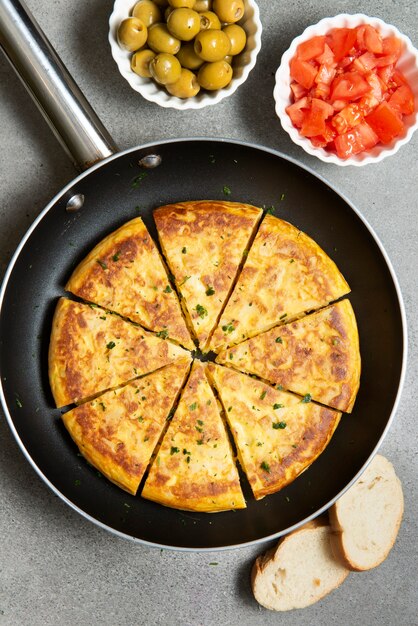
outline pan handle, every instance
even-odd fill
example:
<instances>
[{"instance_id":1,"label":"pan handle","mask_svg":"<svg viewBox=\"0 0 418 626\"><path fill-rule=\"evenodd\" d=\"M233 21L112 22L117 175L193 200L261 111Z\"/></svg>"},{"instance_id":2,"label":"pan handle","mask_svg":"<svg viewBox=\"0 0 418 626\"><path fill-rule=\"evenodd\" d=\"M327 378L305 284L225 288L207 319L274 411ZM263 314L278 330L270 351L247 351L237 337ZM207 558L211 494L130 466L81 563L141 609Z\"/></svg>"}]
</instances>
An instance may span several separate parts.
<instances>
[{"instance_id":1,"label":"pan handle","mask_svg":"<svg viewBox=\"0 0 418 626\"><path fill-rule=\"evenodd\" d=\"M117 152L118 148L77 85L23 2L16 0L0 0L0 46L37 105L60 142L78 169L84 170L99 161Z\"/></svg>"}]
</instances>

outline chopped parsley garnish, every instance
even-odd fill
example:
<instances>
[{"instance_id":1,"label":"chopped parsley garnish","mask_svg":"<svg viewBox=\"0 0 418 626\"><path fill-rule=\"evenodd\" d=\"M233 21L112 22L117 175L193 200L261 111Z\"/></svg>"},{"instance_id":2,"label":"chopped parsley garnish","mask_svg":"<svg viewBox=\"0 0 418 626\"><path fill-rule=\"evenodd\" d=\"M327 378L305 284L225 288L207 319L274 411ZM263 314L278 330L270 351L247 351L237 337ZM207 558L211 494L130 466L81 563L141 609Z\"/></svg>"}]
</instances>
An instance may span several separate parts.
<instances>
[{"instance_id":1,"label":"chopped parsley garnish","mask_svg":"<svg viewBox=\"0 0 418 626\"><path fill-rule=\"evenodd\" d=\"M210 398L209 400L207 400L206 404L209 405L210 405L212 401L211 400Z\"/></svg>"},{"instance_id":2,"label":"chopped parsley garnish","mask_svg":"<svg viewBox=\"0 0 418 626\"><path fill-rule=\"evenodd\" d=\"M231 322L226 325L222 326L222 331L224 331L226 333L232 333L235 329L235 327L232 322Z\"/></svg>"},{"instance_id":3,"label":"chopped parsley garnish","mask_svg":"<svg viewBox=\"0 0 418 626\"><path fill-rule=\"evenodd\" d=\"M201 426L205 425L204 424L204 423L203 421L199 419L198 421L197 419L197 423Z\"/></svg>"},{"instance_id":4,"label":"chopped parsley garnish","mask_svg":"<svg viewBox=\"0 0 418 626\"><path fill-rule=\"evenodd\" d=\"M188 451L187 451L186 447L185 449L184 447L182 451L184 455L189 455L192 453Z\"/></svg>"},{"instance_id":5,"label":"chopped parsley garnish","mask_svg":"<svg viewBox=\"0 0 418 626\"><path fill-rule=\"evenodd\" d=\"M132 188L136 188L140 185L143 180L147 175L147 172L142 172L137 176L135 177L132 183Z\"/></svg>"},{"instance_id":6,"label":"chopped parsley garnish","mask_svg":"<svg viewBox=\"0 0 418 626\"><path fill-rule=\"evenodd\" d=\"M195 429L200 433L204 432L203 431L203 428L200 426L195 426Z\"/></svg>"},{"instance_id":7,"label":"chopped parsley garnish","mask_svg":"<svg viewBox=\"0 0 418 626\"><path fill-rule=\"evenodd\" d=\"M338 338L334 338L332 341L333 346L334 345L338 345L339 344L339 340Z\"/></svg>"},{"instance_id":8,"label":"chopped parsley garnish","mask_svg":"<svg viewBox=\"0 0 418 626\"><path fill-rule=\"evenodd\" d=\"M229 359L232 360L233 360L233 356L234 356L232 352L229 354Z\"/></svg>"},{"instance_id":9,"label":"chopped parsley garnish","mask_svg":"<svg viewBox=\"0 0 418 626\"><path fill-rule=\"evenodd\" d=\"M282 429L286 428L286 422L282 421L273 423L272 424L273 429Z\"/></svg>"},{"instance_id":10,"label":"chopped parsley garnish","mask_svg":"<svg viewBox=\"0 0 418 626\"><path fill-rule=\"evenodd\" d=\"M273 406L273 409L276 410L284 407L284 405L279 403L275 403Z\"/></svg>"},{"instance_id":11,"label":"chopped parsley garnish","mask_svg":"<svg viewBox=\"0 0 418 626\"><path fill-rule=\"evenodd\" d=\"M76 486L80 486L81 485L81 481L78 479L77 478L74 482L75 487Z\"/></svg>"},{"instance_id":12,"label":"chopped parsley garnish","mask_svg":"<svg viewBox=\"0 0 418 626\"><path fill-rule=\"evenodd\" d=\"M260 464L261 469L262 469L267 472L270 473L270 467L268 463L264 461Z\"/></svg>"},{"instance_id":13,"label":"chopped parsley garnish","mask_svg":"<svg viewBox=\"0 0 418 626\"><path fill-rule=\"evenodd\" d=\"M186 254L187 253L187 249L188 248L184 247L182 249L182 254Z\"/></svg>"},{"instance_id":14,"label":"chopped parsley garnish","mask_svg":"<svg viewBox=\"0 0 418 626\"><path fill-rule=\"evenodd\" d=\"M305 394L301 401L303 403L307 403L311 402L312 398L311 394L307 393L308 394Z\"/></svg>"},{"instance_id":15,"label":"chopped parsley garnish","mask_svg":"<svg viewBox=\"0 0 418 626\"><path fill-rule=\"evenodd\" d=\"M217 161L216 160L214 156L215 155L209 155L209 161L212 165L213 164Z\"/></svg>"},{"instance_id":16,"label":"chopped parsley garnish","mask_svg":"<svg viewBox=\"0 0 418 626\"><path fill-rule=\"evenodd\" d=\"M156 336L163 339L167 339L169 335L168 330L165 328L155 334L157 335Z\"/></svg>"},{"instance_id":17,"label":"chopped parsley garnish","mask_svg":"<svg viewBox=\"0 0 418 626\"><path fill-rule=\"evenodd\" d=\"M280 199L280 201L283 201L285 198L285 193L282 193Z\"/></svg>"},{"instance_id":18,"label":"chopped parsley garnish","mask_svg":"<svg viewBox=\"0 0 418 626\"><path fill-rule=\"evenodd\" d=\"M199 304L197 304L196 309L196 311L200 318L203 318L207 316L208 314L208 312L206 308Z\"/></svg>"},{"instance_id":19,"label":"chopped parsley garnish","mask_svg":"<svg viewBox=\"0 0 418 626\"><path fill-rule=\"evenodd\" d=\"M214 287L208 286L205 293L206 293L207 296L211 296L215 294L215 290L212 288Z\"/></svg>"},{"instance_id":20,"label":"chopped parsley garnish","mask_svg":"<svg viewBox=\"0 0 418 626\"><path fill-rule=\"evenodd\" d=\"M183 280L180 284L180 286L186 283L188 279L189 280L192 277L190 276L185 276Z\"/></svg>"},{"instance_id":21,"label":"chopped parsley garnish","mask_svg":"<svg viewBox=\"0 0 418 626\"><path fill-rule=\"evenodd\" d=\"M263 442L259 442L261 441L257 442L257 446L260 447L264 445Z\"/></svg>"},{"instance_id":22,"label":"chopped parsley garnish","mask_svg":"<svg viewBox=\"0 0 418 626\"><path fill-rule=\"evenodd\" d=\"M115 263L116 262L119 260L119 255L120 253L119 252L115 253L112 257L112 259Z\"/></svg>"},{"instance_id":23,"label":"chopped parsley garnish","mask_svg":"<svg viewBox=\"0 0 418 626\"><path fill-rule=\"evenodd\" d=\"M104 270L107 269L107 264L99 259L98 258L97 262Z\"/></svg>"},{"instance_id":24,"label":"chopped parsley garnish","mask_svg":"<svg viewBox=\"0 0 418 626\"><path fill-rule=\"evenodd\" d=\"M138 419L138 422L142 423L144 420L145 419L141 416L140 416L136 419Z\"/></svg>"},{"instance_id":25,"label":"chopped parsley garnish","mask_svg":"<svg viewBox=\"0 0 418 626\"><path fill-rule=\"evenodd\" d=\"M167 285L163 291L165 293L171 293L172 291L172 289L170 285Z\"/></svg>"},{"instance_id":26,"label":"chopped parsley garnish","mask_svg":"<svg viewBox=\"0 0 418 626\"><path fill-rule=\"evenodd\" d=\"M174 414L174 409L171 409L166 419L166 421L170 421L172 418Z\"/></svg>"},{"instance_id":27,"label":"chopped parsley garnish","mask_svg":"<svg viewBox=\"0 0 418 626\"><path fill-rule=\"evenodd\" d=\"M203 443L203 437L202 439L196 440L197 445L202 445Z\"/></svg>"},{"instance_id":28,"label":"chopped parsley garnish","mask_svg":"<svg viewBox=\"0 0 418 626\"><path fill-rule=\"evenodd\" d=\"M290 263L294 263L294 259L292 257L290 260Z\"/></svg>"},{"instance_id":29,"label":"chopped parsley garnish","mask_svg":"<svg viewBox=\"0 0 418 626\"><path fill-rule=\"evenodd\" d=\"M196 409L198 405L198 404L199 403L195 402L190 405L189 406L189 410L192 411L196 410Z\"/></svg>"},{"instance_id":30,"label":"chopped parsley garnish","mask_svg":"<svg viewBox=\"0 0 418 626\"><path fill-rule=\"evenodd\" d=\"M267 393L267 391L265 390L261 393L260 398L262 401L265 397Z\"/></svg>"},{"instance_id":31,"label":"chopped parsley garnish","mask_svg":"<svg viewBox=\"0 0 418 626\"><path fill-rule=\"evenodd\" d=\"M231 412L232 408L232 406L231 406L226 410L229 412Z\"/></svg>"},{"instance_id":32,"label":"chopped parsley garnish","mask_svg":"<svg viewBox=\"0 0 418 626\"><path fill-rule=\"evenodd\" d=\"M16 397L15 400L15 402L18 408L23 408L23 405L19 397Z\"/></svg>"},{"instance_id":33,"label":"chopped parsley garnish","mask_svg":"<svg viewBox=\"0 0 418 626\"><path fill-rule=\"evenodd\" d=\"M99 402L99 406L101 406L103 411L107 410L106 409L106 405L102 402Z\"/></svg>"},{"instance_id":34,"label":"chopped parsley garnish","mask_svg":"<svg viewBox=\"0 0 418 626\"><path fill-rule=\"evenodd\" d=\"M231 195L231 190L228 186L224 186L223 189L223 191L224 195L228 196Z\"/></svg>"},{"instance_id":35,"label":"chopped parsley garnish","mask_svg":"<svg viewBox=\"0 0 418 626\"><path fill-rule=\"evenodd\" d=\"M99 319L106 321L107 317L106 319L106 316L99 316Z\"/></svg>"},{"instance_id":36,"label":"chopped parsley garnish","mask_svg":"<svg viewBox=\"0 0 418 626\"><path fill-rule=\"evenodd\" d=\"M284 389L282 385L280 384L279 384L276 386L277 390L281 390L280 391Z\"/></svg>"},{"instance_id":37,"label":"chopped parsley garnish","mask_svg":"<svg viewBox=\"0 0 418 626\"><path fill-rule=\"evenodd\" d=\"M172 446L170 451L170 455L173 455L180 452L179 448L174 446Z\"/></svg>"},{"instance_id":38,"label":"chopped parsley garnish","mask_svg":"<svg viewBox=\"0 0 418 626\"><path fill-rule=\"evenodd\" d=\"M265 210L266 214L274 215L276 209L274 205L273 205L269 207L264 208L266 209Z\"/></svg>"},{"instance_id":39,"label":"chopped parsley garnish","mask_svg":"<svg viewBox=\"0 0 418 626\"><path fill-rule=\"evenodd\" d=\"M279 319L280 319L280 320L285 318L286 316L287 318L287 313L285 313L281 315Z\"/></svg>"},{"instance_id":40,"label":"chopped parsley garnish","mask_svg":"<svg viewBox=\"0 0 418 626\"><path fill-rule=\"evenodd\" d=\"M107 343L106 348L110 350L114 348L116 345L114 341L111 341Z\"/></svg>"},{"instance_id":41,"label":"chopped parsley garnish","mask_svg":"<svg viewBox=\"0 0 418 626\"><path fill-rule=\"evenodd\" d=\"M280 336L276 338L275 341L277 343L283 343L283 341L281 337Z\"/></svg>"}]
</instances>

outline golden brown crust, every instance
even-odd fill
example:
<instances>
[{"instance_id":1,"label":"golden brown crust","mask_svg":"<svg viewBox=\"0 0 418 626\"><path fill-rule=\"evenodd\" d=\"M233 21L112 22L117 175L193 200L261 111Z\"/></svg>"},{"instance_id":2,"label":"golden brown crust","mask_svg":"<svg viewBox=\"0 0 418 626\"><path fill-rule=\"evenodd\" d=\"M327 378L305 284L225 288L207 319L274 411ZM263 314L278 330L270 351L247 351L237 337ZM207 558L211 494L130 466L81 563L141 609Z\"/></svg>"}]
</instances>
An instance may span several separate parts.
<instances>
[{"instance_id":1,"label":"golden brown crust","mask_svg":"<svg viewBox=\"0 0 418 626\"><path fill-rule=\"evenodd\" d=\"M49 377L53 396L58 407L90 398L99 393L157 369L189 354L180 347L162 339L124 320L118 316L96 307L61 298L58 303L54 314L49 351Z\"/></svg>"},{"instance_id":2,"label":"golden brown crust","mask_svg":"<svg viewBox=\"0 0 418 626\"><path fill-rule=\"evenodd\" d=\"M75 269L66 286L67 290L89 302L97 304L115 312L153 331L168 333L171 339L192 350L194 346L182 315L176 295L170 286L167 274L157 248L149 234L141 218L135 218L104 238Z\"/></svg>"},{"instance_id":3,"label":"golden brown crust","mask_svg":"<svg viewBox=\"0 0 418 626\"><path fill-rule=\"evenodd\" d=\"M210 363L208 369L222 402L229 425L234 436L240 462L246 474L256 499L280 490L291 482L317 458L328 444L339 422L341 413L312 403L290 393L280 391L262 382L234 370Z\"/></svg>"},{"instance_id":4,"label":"golden brown crust","mask_svg":"<svg viewBox=\"0 0 418 626\"><path fill-rule=\"evenodd\" d=\"M262 214L262 210L247 204L219 201L190 201L161 207L153 212L161 245L178 288L182 295L189 319L189 324L193 329L201 348L205 350L207 341L232 288L235 277L252 234Z\"/></svg>"},{"instance_id":5,"label":"golden brown crust","mask_svg":"<svg viewBox=\"0 0 418 626\"><path fill-rule=\"evenodd\" d=\"M216 352L228 345L232 345L281 323L294 319L309 311L318 309L341 297L350 291L349 287L333 261L326 254L311 238L290 224L271 215L267 215L261 224L236 285L211 340L211 349Z\"/></svg>"},{"instance_id":6,"label":"golden brown crust","mask_svg":"<svg viewBox=\"0 0 418 626\"><path fill-rule=\"evenodd\" d=\"M92 401L65 413L62 417L64 424L83 455L88 461L110 480L134 496L165 424L166 419L183 383L190 366L190 359L186 358L114 391L110 391Z\"/></svg>"},{"instance_id":7,"label":"golden brown crust","mask_svg":"<svg viewBox=\"0 0 418 626\"><path fill-rule=\"evenodd\" d=\"M200 361L195 361L188 381L184 389L177 409L154 460L141 496L167 506L192 511L213 512L246 507L240 486L238 474L228 437L218 409L216 400L205 376L205 367Z\"/></svg>"},{"instance_id":8,"label":"golden brown crust","mask_svg":"<svg viewBox=\"0 0 418 626\"><path fill-rule=\"evenodd\" d=\"M283 388L302 395L309 393L313 399L323 404L342 411L351 412L359 388L361 363L358 334L354 312L348 299L288 324L277 327L221 352L216 359L218 363L228 365L242 371L256 375L275 384L280 384Z\"/></svg>"}]
</instances>

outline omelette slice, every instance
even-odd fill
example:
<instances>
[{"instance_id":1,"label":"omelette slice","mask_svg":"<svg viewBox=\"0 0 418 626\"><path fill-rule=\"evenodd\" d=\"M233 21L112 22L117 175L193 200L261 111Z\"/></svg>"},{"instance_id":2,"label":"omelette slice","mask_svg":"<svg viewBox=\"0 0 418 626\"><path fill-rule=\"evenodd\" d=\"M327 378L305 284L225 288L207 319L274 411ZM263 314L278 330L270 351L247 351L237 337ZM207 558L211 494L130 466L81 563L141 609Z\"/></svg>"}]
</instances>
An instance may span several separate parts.
<instances>
[{"instance_id":1,"label":"omelette slice","mask_svg":"<svg viewBox=\"0 0 418 626\"><path fill-rule=\"evenodd\" d=\"M186 326L177 297L170 285L167 273L156 246L140 217L128 222L102 240L75 269L66 286L67 290L85 300L99 305L117 313L153 331L158 332L187 348L194 349L194 345Z\"/></svg>"},{"instance_id":2,"label":"omelette slice","mask_svg":"<svg viewBox=\"0 0 418 626\"><path fill-rule=\"evenodd\" d=\"M312 399L341 411L351 412L359 388L361 364L358 333L355 316L350 302L346 299L288 324L277 327L221 352L216 359L218 363L222 363L248 373L253 374L301 395L309 393Z\"/></svg>"},{"instance_id":3,"label":"omelette slice","mask_svg":"<svg viewBox=\"0 0 418 626\"><path fill-rule=\"evenodd\" d=\"M238 343L247 338L300 316L306 312L320 308L350 292L350 288L334 263L320 247L312 239L292 225L268 214L263 221L253 243L242 271L211 340L211 349L217 352L224 347Z\"/></svg>"},{"instance_id":4,"label":"omelette slice","mask_svg":"<svg viewBox=\"0 0 418 626\"><path fill-rule=\"evenodd\" d=\"M142 496L166 506L186 510L208 512L245 508L245 504L231 447L216 399L205 375L205 367L200 361L194 361L188 382L183 391L176 411L154 460L142 492Z\"/></svg>"},{"instance_id":5,"label":"omelette slice","mask_svg":"<svg viewBox=\"0 0 418 626\"><path fill-rule=\"evenodd\" d=\"M182 296L182 303L201 349L206 349L206 344L230 293L239 267L254 230L262 214L262 210L246 204L218 201L195 201L162 206L153 212L162 249L176 282L177 287Z\"/></svg>"},{"instance_id":6,"label":"omelette slice","mask_svg":"<svg viewBox=\"0 0 418 626\"><path fill-rule=\"evenodd\" d=\"M278 491L290 483L318 457L328 444L340 420L341 413L315 404L291 393L280 391L264 383L234 370L210 363L208 368L224 408L226 416L235 439L240 463L246 474L256 499Z\"/></svg>"},{"instance_id":7,"label":"omelette slice","mask_svg":"<svg viewBox=\"0 0 418 626\"><path fill-rule=\"evenodd\" d=\"M128 384L121 388L107 392L95 399L63 414L62 419L67 429L84 457L107 478L134 496L171 410L179 393L190 366L190 358L184 358L153 373Z\"/></svg>"},{"instance_id":8,"label":"omelette slice","mask_svg":"<svg viewBox=\"0 0 418 626\"><path fill-rule=\"evenodd\" d=\"M61 298L58 303L54 315L49 350L49 376L51 388L57 407L84 400L123 383L162 367L189 354L186 350L136 326L116 315L94 306Z\"/></svg>"}]
</instances>

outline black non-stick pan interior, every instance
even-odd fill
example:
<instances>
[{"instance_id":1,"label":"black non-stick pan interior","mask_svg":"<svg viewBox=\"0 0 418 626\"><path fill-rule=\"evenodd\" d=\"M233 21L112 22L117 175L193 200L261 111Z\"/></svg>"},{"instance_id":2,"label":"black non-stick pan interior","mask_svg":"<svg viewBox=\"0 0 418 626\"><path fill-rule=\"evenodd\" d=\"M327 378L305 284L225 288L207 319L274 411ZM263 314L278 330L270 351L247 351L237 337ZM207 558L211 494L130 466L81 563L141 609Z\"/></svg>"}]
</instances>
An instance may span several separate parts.
<instances>
[{"instance_id":1,"label":"black non-stick pan interior","mask_svg":"<svg viewBox=\"0 0 418 626\"><path fill-rule=\"evenodd\" d=\"M195 549L228 547L255 541L281 533L324 507L342 491L366 463L385 431L396 399L403 369L404 337L403 316L396 285L384 255L367 226L346 201L316 176L278 154L239 143L207 140L186 140L165 143L124 153L77 179L71 187L62 193L28 236L7 278L0 324L0 363L5 402L18 438L43 476L79 510L118 533L154 544ZM352 288L351 299L358 321L362 360L361 386L353 414L344 415L331 443L319 459L292 484L280 492L256 502L246 488L247 510L214 514L188 513L170 509L125 493L104 478L79 455L60 419L60 410L55 410L48 382L47 355L52 316L58 297L64 294L63 287L74 267L99 240L131 218L141 215L154 236L152 209L163 204L194 199L224 199L274 207L277 215L296 225L315 239L336 262ZM138 164L139 159L151 152L162 156L162 164L154 169L144 170ZM70 213L64 209L72 194L84 194L85 202L81 211Z\"/></svg>"}]
</instances>

